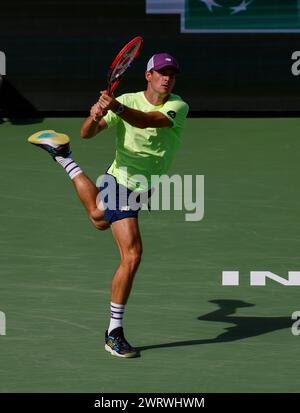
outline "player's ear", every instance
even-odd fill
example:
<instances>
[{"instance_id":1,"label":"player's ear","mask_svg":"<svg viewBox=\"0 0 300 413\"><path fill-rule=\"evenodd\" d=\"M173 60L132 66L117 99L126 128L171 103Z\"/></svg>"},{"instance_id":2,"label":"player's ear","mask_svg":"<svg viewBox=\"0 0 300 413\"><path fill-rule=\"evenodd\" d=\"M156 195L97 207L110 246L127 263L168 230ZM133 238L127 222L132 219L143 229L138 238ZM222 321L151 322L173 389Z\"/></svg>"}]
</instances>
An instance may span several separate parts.
<instances>
[{"instance_id":1,"label":"player's ear","mask_svg":"<svg viewBox=\"0 0 300 413\"><path fill-rule=\"evenodd\" d=\"M145 77L148 82L151 78L152 76L152 71L146 71L145 73Z\"/></svg>"}]
</instances>

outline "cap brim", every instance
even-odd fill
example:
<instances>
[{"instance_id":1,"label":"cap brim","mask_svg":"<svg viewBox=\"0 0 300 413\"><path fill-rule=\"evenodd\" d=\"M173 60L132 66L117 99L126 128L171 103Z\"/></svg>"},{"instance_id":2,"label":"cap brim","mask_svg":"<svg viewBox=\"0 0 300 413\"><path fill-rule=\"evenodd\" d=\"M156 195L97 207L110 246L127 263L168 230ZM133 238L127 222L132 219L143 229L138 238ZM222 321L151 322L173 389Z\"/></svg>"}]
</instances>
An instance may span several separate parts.
<instances>
[{"instance_id":1,"label":"cap brim","mask_svg":"<svg viewBox=\"0 0 300 413\"><path fill-rule=\"evenodd\" d=\"M172 65L168 65L169 64L165 65L159 65L155 67L152 68L154 69L151 69L157 71L162 69L165 68L169 68L173 70L177 73L181 72L180 71L178 67Z\"/></svg>"}]
</instances>

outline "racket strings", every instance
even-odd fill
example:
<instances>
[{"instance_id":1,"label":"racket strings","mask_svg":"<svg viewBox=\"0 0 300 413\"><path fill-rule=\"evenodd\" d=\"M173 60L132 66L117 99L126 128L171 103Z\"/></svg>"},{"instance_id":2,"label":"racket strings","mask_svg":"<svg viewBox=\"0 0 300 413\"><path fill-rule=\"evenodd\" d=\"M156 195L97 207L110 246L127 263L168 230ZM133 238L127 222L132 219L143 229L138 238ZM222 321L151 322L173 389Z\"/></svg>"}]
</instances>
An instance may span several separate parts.
<instances>
[{"instance_id":1,"label":"racket strings","mask_svg":"<svg viewBox=\"0 0 300 413\"><path fill-rule=\"evenodd\" d=\"M141 46L141 42L137 42L134 44L127 50L121 55L115 66L112 70L110 74L109 84L110 83L111 85L114 81L119 79L131 65L132 62L136 56L137 52Z\"/></svg>"}]
</instances>

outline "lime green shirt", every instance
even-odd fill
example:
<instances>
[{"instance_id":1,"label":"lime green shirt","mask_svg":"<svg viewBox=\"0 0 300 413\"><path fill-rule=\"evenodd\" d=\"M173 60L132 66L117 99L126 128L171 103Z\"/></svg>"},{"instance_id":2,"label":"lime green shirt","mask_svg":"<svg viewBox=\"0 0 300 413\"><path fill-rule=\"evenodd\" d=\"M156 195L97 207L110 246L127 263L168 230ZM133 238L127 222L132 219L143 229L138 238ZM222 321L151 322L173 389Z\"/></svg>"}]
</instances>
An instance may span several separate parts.
<instances>
[{"instance_id":1,"label":"lime green shirt","mask_svg":"<svg viewBox=\"0 0 300 413\"><path fill-rule=\"evenodd\" d=\"M146 98L143 92L124 94L116 99L127 107L146 112L160 111L172 122L173 126L169 127L155 128L147 128L143 129L132 126L110 110L104 118L104 120L109 128L116 125L117 129L116 152L114 161L108 170L108 173L114 176L119 184L123 185L134 191L143 191L149 189L151 185L151 175L162 175L167 173L173 160L175 154L181 143L181 133L189 108L187 104L177 95L171 94L167 102L161 105L156 106L151 104ZM141 175L146 178L137 177L137 175Z\"/></svg>"}]
</instances>

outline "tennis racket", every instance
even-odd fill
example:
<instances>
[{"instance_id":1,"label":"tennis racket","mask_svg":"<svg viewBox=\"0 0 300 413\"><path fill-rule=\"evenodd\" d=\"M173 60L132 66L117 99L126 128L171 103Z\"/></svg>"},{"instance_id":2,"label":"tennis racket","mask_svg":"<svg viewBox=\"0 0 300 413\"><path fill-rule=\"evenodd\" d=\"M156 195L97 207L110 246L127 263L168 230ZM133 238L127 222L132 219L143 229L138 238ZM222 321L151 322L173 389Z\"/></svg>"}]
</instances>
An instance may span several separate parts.
<instances>
[{"instance_id":1,"label":"tennis racket","mask_svg":"<svg viewBox=\"0 0 300 413\"><path fill-rule=\"evenodd\" d=\"M143 37L137 36L125 45L118 54L115 58L110 66L107 77L107 85L108 83L107 90L109 95L111 96L123 77L125 73L139 54L142 47L143 41Z\"/></svg>"}]
</instances>

